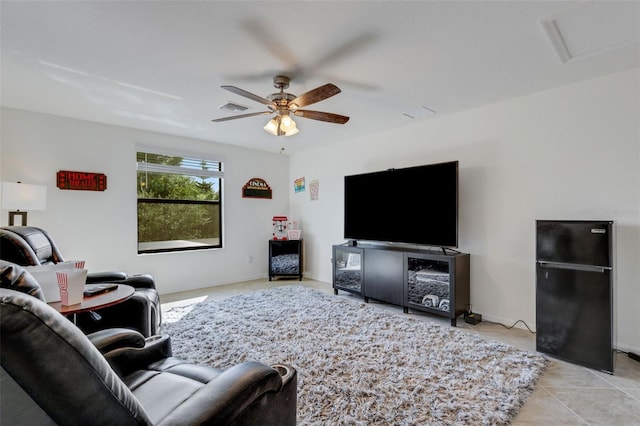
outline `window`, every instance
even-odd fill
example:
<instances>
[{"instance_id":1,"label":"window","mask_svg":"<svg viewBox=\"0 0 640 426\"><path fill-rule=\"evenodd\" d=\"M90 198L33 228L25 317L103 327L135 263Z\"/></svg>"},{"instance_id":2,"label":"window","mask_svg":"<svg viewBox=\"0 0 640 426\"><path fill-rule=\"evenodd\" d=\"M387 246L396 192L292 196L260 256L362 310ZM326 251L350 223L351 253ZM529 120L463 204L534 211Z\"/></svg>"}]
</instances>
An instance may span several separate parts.
<instances>
[{"instance_id":1,"label":"window","mask_svg":"<svg viewBox=\"0 0 640 426\"><path fill-rule=\"evenodd\" d=\"M222 162L203 159L174 156L145 152L137 152L137 183L138 253L151 253L216 248L222 248L222 193L223 167Z\"/></svg>"}]
</instances>

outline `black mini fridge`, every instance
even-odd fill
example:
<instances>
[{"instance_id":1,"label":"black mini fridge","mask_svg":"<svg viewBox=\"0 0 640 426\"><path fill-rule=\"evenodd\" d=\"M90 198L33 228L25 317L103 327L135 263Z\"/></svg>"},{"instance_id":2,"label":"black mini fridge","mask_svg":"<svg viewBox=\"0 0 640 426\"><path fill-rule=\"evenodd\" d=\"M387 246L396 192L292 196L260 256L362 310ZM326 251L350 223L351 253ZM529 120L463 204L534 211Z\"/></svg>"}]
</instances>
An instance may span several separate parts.
<instances>
[{"instance_id":1,"label":"black mini fridge","mask_svg":"<svg viewBox=\"0 0 640 426\"><path fill-rule=\"evenodd\" d=\"M537 220L536 228L536 350L560 359L613 374L613 309L612 304L613 258L613 221L557 221Z\"/></svg>"}]
</instances>

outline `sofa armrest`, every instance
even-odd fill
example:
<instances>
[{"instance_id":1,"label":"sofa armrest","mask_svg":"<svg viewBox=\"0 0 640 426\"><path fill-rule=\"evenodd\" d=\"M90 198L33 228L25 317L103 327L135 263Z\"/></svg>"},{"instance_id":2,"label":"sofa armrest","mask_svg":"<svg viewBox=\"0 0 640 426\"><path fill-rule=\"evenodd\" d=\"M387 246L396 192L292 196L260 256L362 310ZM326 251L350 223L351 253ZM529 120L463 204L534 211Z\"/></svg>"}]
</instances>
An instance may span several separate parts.
<instances>
[{"instance_id":1,"label":"sofa armrest","mask_svg":"<svg viewBox=\"0 0 640 426\"><path fill-rule=\"evenodd\" d=\"M149 365L172 356L172 351L170 337L166 335L155 335L144 339L143 347L119 347L104 353L104 356L114 370L120 377L124 377L134 371L139 370L146 369Z\"/></svg>"},{"instance_id":2,"label":"sofa armrest","mask_svg":"<svg viewBox=\"0 0 640 426\"><path fill-rule=\"evenodd\" d=\"M143 335L137 331L125 328L111 328L98 331L87 335L92 344L103 354L119 348L141 348L145 346L145 339Z\"/></svg>"},{"instance_id":3,"label":"sofa armrest","mask_svg":"<svg viewBox=\"0 0 640 426\"><path fill-rule=\"evenodd\" d=\"M87 274L86 284L92 284L109 282L129 285L137 289L156 289L154 278L149 274L138 274L130 275L124 272L114 271L104 271L102 272L91 272Z\"/></svg>"},{"instance_id":4,"label":"sofa armrest","mask_svg":"<svg viewBox=\"0 0 640 426\"><path fill-rule=\"evenodd\" d=\"M275 395L283 389L283 380L280 372L276 369L254 361L250 361L231 367L200 389L162 420L158 425L185 424L193 425L208 424L235 424L235 420L242 416L244 411L267 395ZM274 404L270 409L278 409L278 404ZM293 408L293 420L295 425L295 408Z\"/></svg>"},{"instance_id":5,"label":"sofa armrest","mask_svg":"<svg viewBox=\"0 0 640 426\"><path fill-rule=\"evenodd\" d=\"M92 284L110 282L119 282L127 278L127 274L123 272L113 271L108 271L104 272L90 272L87 274L86 283L88 284Z\"/></svg>"},{"instance_id":6,"label":"sofa armrest","mask_svg":"<svg viewBox=\"0 0 640 426\"><path fill-rule=\"evenodd\" d=\"M137 289L156 289L155 281L151 274L130 274L124 279L122 283L132 286Z\"/></svg>"}]
</instances>

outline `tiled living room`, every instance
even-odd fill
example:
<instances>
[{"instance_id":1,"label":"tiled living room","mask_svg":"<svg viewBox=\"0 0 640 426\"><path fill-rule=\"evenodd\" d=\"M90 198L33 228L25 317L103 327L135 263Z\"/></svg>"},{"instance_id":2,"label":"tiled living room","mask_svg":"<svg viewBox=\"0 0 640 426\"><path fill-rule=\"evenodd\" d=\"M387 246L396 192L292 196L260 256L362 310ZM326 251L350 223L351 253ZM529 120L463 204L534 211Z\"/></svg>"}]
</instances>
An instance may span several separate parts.
<instances>
[{"instance_id":1,"label":"tiled living room","mask_svg":"<svg viewBox=\"0 0 640 426\"><path fill-rule=\"evenodd\" d=\"M635 361L620 352L614 354L615 371L613 375L550 357L551 362L544 374L536 384L535 389L511 423L515 425L550 424L630 425L639 423L640 369ZM358 303L364 303L361 297L344 292L334 296L332 287L326 283L305 278L301 283L296 280L255 280L172 294L163 297L163 309L166 313L174 308L189 307L201 302L219 300L243 294L260 291L280 286L304 286L335 297L351 299ZM484 321L476 325L470 325L459 318L456 326L467 332L477 334L487 339L497 340L524 350L535 351L535 334L521 328L508 328L500 324ZM423 321L433 322L449 327L449 321L435 316L412 310L411 317ZM369 301L376 308L400 314L401 308L380 302ZM188 313L190 309L178 309L177 313L168 320L177 321Z\"/></svg>"},{"instance_id":2,"label":"tiled living room","mask_svg":"<svg viewBox=\"0 0 640 426\"><path fill-rule=\"evenodd\" d=\"M37 297L37 280L43 300L3 292L2 423L13 424L27 412L40 416L30 424L122 424L197 423L200 408L223 424L239 411L263 424L640 424L640 328L637 319L640 267L640 2L632 1L271 1L0 1L0 182L0 259L7 260L5 229L35 227L48 231L61 255L39 234L30 240L41 247L21 260L33 277L2 264L3 286L19 286ZM587 240L608 239L604 251L560 236L552 245L538 237L542 222L590 222ZM272 278L272 250L290 230L303 256L290 279ZM221 392L206 383L221 375L245 378L247 372L266 379L264 399L252 403L226 381ZM52 270L71 265L96 296L73 293L83 301L71 305ZM605 263L594 265L539 257L550 247L563 256L606 251ZM68 381L59 363L69 359L101 375ZM455 180L421 174L394 181L391 176L455 164ZM15 204L8 194L15 188L39 193L37 203ZM202 404L188 388L229 398L220 404ZM88 403L90 392L103 389L124 399ZM43 397L28 409L4 397ZM10 360L21 376L21 385L4 376ZM566 356L604 361L605 367L587 367ZM13 347L25 350L31 360L6 353ZM379 177L353 190L353 179ZM50 320L56 339L44 338ZM52 369L35 375L35 367ZM111 414L97 418L92 410Z\"/></svg>"}]
</instances>

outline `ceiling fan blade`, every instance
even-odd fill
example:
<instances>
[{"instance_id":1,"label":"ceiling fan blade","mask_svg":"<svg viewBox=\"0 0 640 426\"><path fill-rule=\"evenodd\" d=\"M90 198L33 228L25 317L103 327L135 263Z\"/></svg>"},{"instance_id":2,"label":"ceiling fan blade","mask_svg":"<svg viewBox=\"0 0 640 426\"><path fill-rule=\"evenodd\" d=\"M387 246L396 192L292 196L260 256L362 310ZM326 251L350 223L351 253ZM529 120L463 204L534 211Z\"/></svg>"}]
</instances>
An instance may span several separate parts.
<instances>
[{"instance_id":1,"label":"ceiling fan blade","mask_svg":"<svg viewBox=\"0 0 640 426\"><path fill-rule=\"evenodd\" d=\"M241 26L263 50L271 54L282 66L266 73L229 77L236 80L245 81L261 81L273 75L286 75L292 80L302 84L311 77L321 78L328 81L335 81L337 78L332 78L320 71L329 66L354 56L371 45L379 38L380 34L372 32L360 34L345 42L342 37L340 43L328 43L326 48L315 52L313 61L303 63L290 47L293 43L292 38L285 33L264 20L253 19L241 22ZM374 90L379 89L366 83L343 81L344 84L351 85L363 90Z\"/></svg>"},{"instance_id":2,"label":"ceiling fan blade","mask_svg":"<svg viewBox=\"0 0 640 426\"><path fill-rule=\"evenodd\" d=\"M322 53L318 53L314 55L316 59L312 62L307 64L306 69L311 70L323 69L347 58L352 57L372 43L379 37L378 33L369 32L358 35L354 38L347 41L339 45L330 45L332 50Z\"/></svg>"},{"instance_id":3,"label":"ceiling fan blade","mask_svg":"<svg viewBox=\"0 0 640 426\"><path fill-rule=\"evenodd\" d=\"M241 118L245 118L255 116L261 115L272 114L272 111L264 111L262 112L258 112L239 115L227 117L217 119L213 119L210 121L215 122L222 122Z\"/></svg>"},{"instance_id":4,"label":"ceiling fan blade","mask_svg":"<svg viewBox=\"0 0 640 426\"><path fill-rule=\"evenodd\" d=\"M298 59L291 49L287 45L287 41L291 43L290 37L286 37L287 34L277 28L269 28L262 20L252 19L241 23L241 27L245 29L251 37L260 44L263 50L267 51L275 58L286 66L288 71L292 68L297 68ZM290 77L293 75L286 74ZM282 70L277 71L282 73Z\"/></svg>"},{"instance_id":5,"label":"ceiling fan blade","mask_svg":"<svg viewBox=\"0 0 640 426\"><path fill-rule=\"evenodd\" d=\"M290 101L289 106L292 108L298 108L306 106L321 101L337 94L341 92L339 88L333 84L327 82L327 84L311 90L305 93Z\"/></svg>"},{"instance_id":6,"label":"ceiling fan blade","mask_svg":"<svg viewBox=\"0 0 640 426\"><path fill-rule=\"evenodd\" d=\"M328 122L339 124L344 124L349 121L350 117L332 113L316 111L306 110L297 110L292 113L296 116L311 119Z\"/></svg>"},{"instance_id":7,"label":"ceiling fan blade","mask_svg":"<svg viewBox=\"0 0 640 426\"><path fill-rule=\"evenodd\" d=\"M254 94L239 88L232 86L225 85L220 87L224 89L236 94L250 99L261 103L266 105L275 107L276 105L271 101L267 99Z\"/></svg>"}]
</instances>

